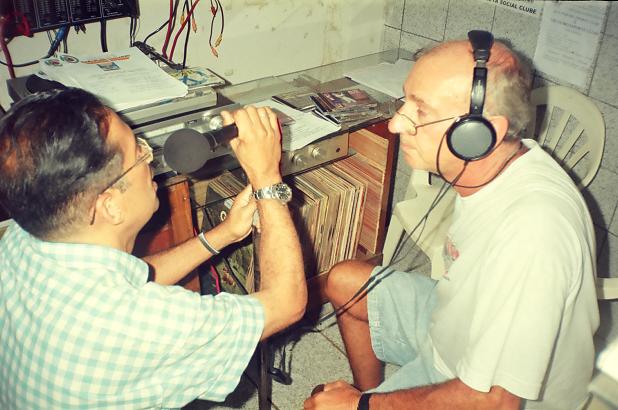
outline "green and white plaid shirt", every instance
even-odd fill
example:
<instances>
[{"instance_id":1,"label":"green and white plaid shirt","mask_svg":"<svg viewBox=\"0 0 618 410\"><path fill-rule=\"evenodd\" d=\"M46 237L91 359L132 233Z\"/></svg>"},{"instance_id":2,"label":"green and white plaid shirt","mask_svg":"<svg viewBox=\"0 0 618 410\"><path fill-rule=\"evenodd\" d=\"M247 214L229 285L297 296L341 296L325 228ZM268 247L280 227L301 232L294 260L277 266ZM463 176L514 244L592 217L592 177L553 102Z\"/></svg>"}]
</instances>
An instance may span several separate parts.
<instances>
[{"instance_id":1,"label":"green and white plaid shirt","mask_svg":"<svg viewBox=\"0 0 618 410\"><path fill-rule=\"evenodd\" d=\"M163 286L147 281L149 267L143 261L123 252L102 246L45 242L37 239L13 223L0 242L0 409L31 409L178 408L197 397L221 402L236 386L257 344L264 326L263 307L254 297L222 294L215 297L199 295L177 286Z\"/></svg>"}]
</instances>

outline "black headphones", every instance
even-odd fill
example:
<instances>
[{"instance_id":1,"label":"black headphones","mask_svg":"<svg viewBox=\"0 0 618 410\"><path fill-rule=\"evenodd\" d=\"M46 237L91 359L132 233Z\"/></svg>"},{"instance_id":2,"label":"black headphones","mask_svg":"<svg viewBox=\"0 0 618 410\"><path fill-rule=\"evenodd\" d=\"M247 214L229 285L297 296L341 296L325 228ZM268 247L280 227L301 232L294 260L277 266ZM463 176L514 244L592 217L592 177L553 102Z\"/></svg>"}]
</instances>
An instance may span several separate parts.
<instances>
[{"instance_id":1,"label":"black headphones","mask_svg":"<svg viewBox=\"0 0 618 410\"><path fill-rule=\"evenodd\" d=\"M473 49L474 57L476 64L473 74L469 113L457 119L446 132L446 138L449 149L456 157L466 161L474 161L482 158L492 151L496 143L496 132L491 122L482 116L486 90L487 72L486 64L488 60L493 42L493 36L490 32L477 30L468 32L468 37Z\"/></svg>"}]
</instances>

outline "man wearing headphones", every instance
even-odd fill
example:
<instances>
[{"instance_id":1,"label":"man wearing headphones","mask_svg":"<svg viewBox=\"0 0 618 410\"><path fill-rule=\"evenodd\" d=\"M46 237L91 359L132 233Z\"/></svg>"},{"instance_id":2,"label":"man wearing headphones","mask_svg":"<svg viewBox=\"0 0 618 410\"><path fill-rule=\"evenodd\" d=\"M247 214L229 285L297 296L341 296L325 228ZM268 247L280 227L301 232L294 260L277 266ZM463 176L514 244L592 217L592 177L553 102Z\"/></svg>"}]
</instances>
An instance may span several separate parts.
<instances>
[{"instance_id":1,"label":"man wearing headphones","mask_svg":"<svg viewBox=\"0 0 618 410\"><path fill-rule=\"evenodd\" d=\"M530 74L509 48L494 41L489 32L470 31L468 41L447 42L425 53L415 64L404 85L405 103L389 123L390 132L398 133L405 159L412 167L440 174L457 192L454 220L444 250L447 270L438 282L414 273L405 273L356 261L342 262L331 270L326 291L335 309L345 305L370 277L376 278L377 286L338 315L338 322L353 374L355 387L341 381L328 384L305 402L305 409L577 409L585 405L594 359L593 335L599 322L594 283L595 257L594 231L587 207L571 179L535 141L520 139L530 119ZM382 361L401 365L397 372L382 382Z\"/></svg>"}]
</instances>

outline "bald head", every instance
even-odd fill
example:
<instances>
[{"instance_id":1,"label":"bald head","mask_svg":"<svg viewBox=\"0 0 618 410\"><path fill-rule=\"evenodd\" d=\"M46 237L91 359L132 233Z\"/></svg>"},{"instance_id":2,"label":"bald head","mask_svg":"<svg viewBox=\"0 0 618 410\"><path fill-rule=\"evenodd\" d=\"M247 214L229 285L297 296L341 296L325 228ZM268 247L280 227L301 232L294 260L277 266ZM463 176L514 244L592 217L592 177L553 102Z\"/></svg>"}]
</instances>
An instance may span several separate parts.
<instances>
[{"instance_id":1,"label":"bald head","mask_svg":"<svg viewBox=\"0 0 618 410\"><path fill-rule=\"evenodd\" d=\"M515 139L527 125L531 117L529 99L531 83L531 76L529 68L523 64L514 52L504 44L494 41L487 64L488 74L485 103L483 114L488 117L501 115L506 117L509 121L509 129L507 133L507 139ZM466 40L457 40L443 43L423 53L415 65L415 69L434 73L439 80L435 83L436 93L444 97L449 96L455 100L462 109L462 113L466 112L469 106L474 64L472 44Z\"/></svg>"}]
</instances>

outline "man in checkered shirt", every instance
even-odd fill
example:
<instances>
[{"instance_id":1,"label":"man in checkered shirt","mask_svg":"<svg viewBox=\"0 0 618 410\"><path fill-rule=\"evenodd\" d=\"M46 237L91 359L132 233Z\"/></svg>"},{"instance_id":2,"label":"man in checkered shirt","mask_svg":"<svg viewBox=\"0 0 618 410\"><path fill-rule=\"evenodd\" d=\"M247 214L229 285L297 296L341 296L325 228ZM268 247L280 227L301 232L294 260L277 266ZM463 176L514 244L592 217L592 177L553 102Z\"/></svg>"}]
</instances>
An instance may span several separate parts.
<instances>
[{"instance_id":1,"label":"man in checkered shirt","mask_svg":"<svg viewBox=\"0 0 618 410\"><path fill-rule=\"evenodd\" d=\"M179 408L197 397L220 402L234 389L258 342L301 318L306 304L306 288L299 242L287 207L275 199L254 200L249 186L237 197L227 220L199 238L194 238L167 251L140 260L130 255L137 235L159 205L150 167L152 152L144 141L137 140L126 124L94 96L80 89L40 93L18 103L0 120L0 201L14 220L0 243L0 409ZM262 235L259 260L262 277L261 291L245 296L229 295L203 296L173 285L222 247L248 236L256 207L260 215ZM231 144L254 189L281 182L279 167L281 148L277 118L270 109L251 107L223 115L226 124L236 122L240 135ZM147 280L151 271L155 281Z\"/></svg>"}]
</instances>

